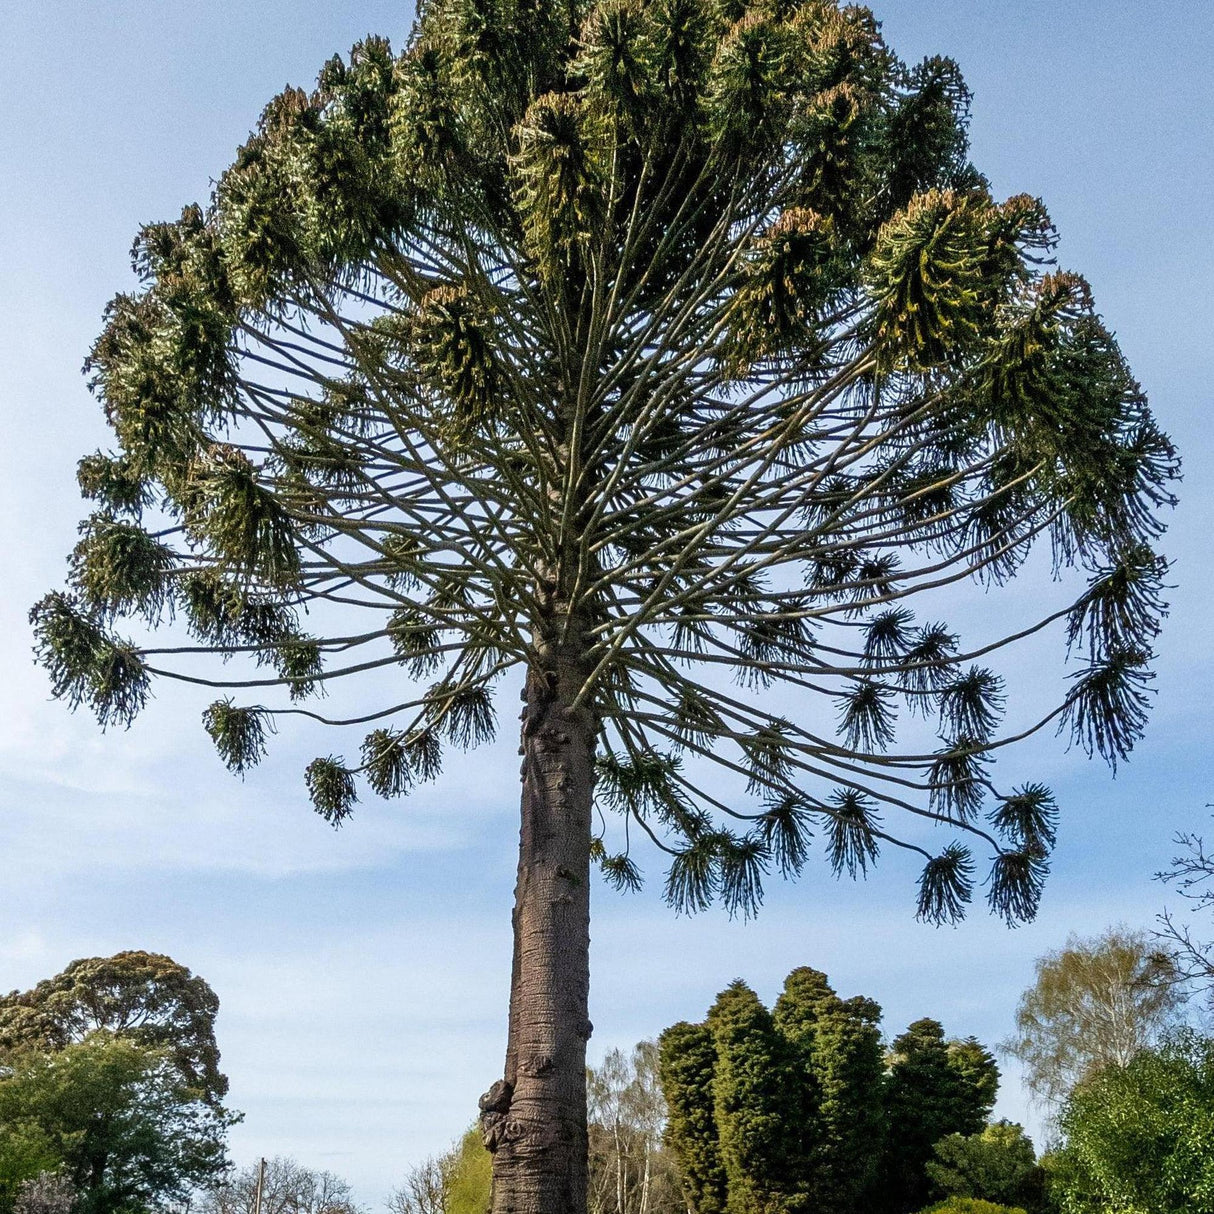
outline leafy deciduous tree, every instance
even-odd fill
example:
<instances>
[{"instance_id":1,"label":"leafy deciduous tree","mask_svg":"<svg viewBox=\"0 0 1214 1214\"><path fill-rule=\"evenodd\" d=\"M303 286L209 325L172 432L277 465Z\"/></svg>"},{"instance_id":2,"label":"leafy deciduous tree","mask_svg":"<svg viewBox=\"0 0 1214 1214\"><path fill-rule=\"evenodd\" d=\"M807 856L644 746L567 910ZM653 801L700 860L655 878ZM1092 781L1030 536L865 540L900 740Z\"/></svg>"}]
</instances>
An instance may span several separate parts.
<instances>
[{"instance_id":1,"label":"leafy deciduous tree","mask_svg":"<svg viewBox=\"0 0 1214 1214\"><path fill-rule=\"evenodd\" d=\"M113 956L74 960L60 973L29 990L0 997L0 1051L40 1048L59 1049L101 1030L168 1051L185 1084L201 1090L206 1100L218 1107L228 1089L228 1080L219 1070L219 1053L213 1029L220 1002L209 984L167 956L139 951L124 951Z\"/></svg>"},{"instance_id":2,"label":"leafy deciduous tree","mask_svg":"<svg viewBox=\"0 0 1214 1214\"><path fill-rule=\"evenodd\" d=\"M86 1039L52 1052L29 1052L10 1056L7 1073L0 1077L0 1161L15 1146L35 1165L26 1180L48 1170L60 1169L77 1193L76 1209L82 1214L124 1214L131 1210L162 1209L182 1200L192 1189L215 1181L226 1166L225 1135L234 1118L202 1100L200 1091L186 1086L169 1050L145 1046L98 1029ZM0 1176L9 1170L0 1163Z\"/></svg>"},{"instance_id":3,"label":"leafy deciduous tree","mask_svg":"<svg viewBox=\"0 0 1214 1214\"><path fill-rule=\"evenodd\" d=\"M1175 981L1175 966L1171 956L1152 942L1145 933L1118 927L1091 939L1070 938L1065 947L1042 956L1036 963L1036 982L1024 992L1017 1007L1015 1036L1003 1044L1005 1051L1023 1063L1026 1083L1040 1100L1056 1109L1078 1082L1107 1064L1127 1065L1137 1052L1151 1043L1174 1019L1185 994Z\"/></svg>"},{"instance_id":4,"label":"leafy deciduous tree","mask_svg":"<svg viewBox=\"0 0 1214 1214\"><path fill-rule=\"evenodd\" d=\"M1075 1088L1066 1102L1060 1121L1066 1137L1062 1149L1050 1156L1051 1190L1065 1214L1102 1214L1106 1210L1149 1211L1153 1214L1208 1214L1214 1210L1214 1040L1181 1030L1158 1048L1141 1048L1125 1066L1107 1065Z\"/></svg>"},{"instance_id":5,"label":"leafy deciduous tree","mask_svg":"<svg viewBox=\"0 0 1214 1214\"><path fill-rule=\"evenodd\" d=\"M815 825L836 871L865 872L886 842L922 856L918 913L936 922L960 916L975 890L968 835L990 855L990 906L1011 921L1033 916L1054 838L1055 802L1044 786L1001 787L991 765L1003 745L1055 725L1115 763L1143 728L1164 561L1151 550L1177 462L1081 278L1046 266L1055 235L1042 204L1023 195L998 203L967 158L968 90L950 60L903 65L866 9L820 0L430 0L401 56L373 38L325 66L312 93L292 87L273 100L206 206L142 229L133 252L140 289L115 298L88 365L119 447L81 462L80 487L98 504L71 558L71 586L33 609L38 651L58 694L110 724L130 721L162 677L226 689L203 717L223 759L239 773L259 761L275 726L296 717L367 729L356 758L337 746L304 773L315 808L335 824L347 819L362 788L392 797L438 775L443 745L468 746L494 731L493 691L508 670L523 672L523 792L506 1074L482 1102L500 1211L582 1210L586 1185L585 1063L590 862L623 888L641 880L632 840L646 836L668 859L666 894L676 907L753 911L768 872L798 873ZM967 641L942 617L950 585L1009 578L1044 536L1058 565L1087 571L1076 598ZM1056 710L1005 725L1001 649L1057 621L1082 661ZM330 716L296 701L376 667L399 676L376 704ZM123 616L165 623L175 614L192 636L157 646L123 629ZM940 740L924 744L898 712L928 719ZM621 825L594 837L594 797ZM919 828L931 822L958 837L940 846ZM241 661L202 667L187 650Z\"/></svg>"},{"instance_id":6,"label":"leafy deciduous tree","mask_svg":"<svg viewBox=\"0 0 1214 1214\"><path fill-rule=\"evenodd\" d=\"M956 1134L947 1135L935 1144L935 1158L927 1163L926 1172L938 1191L949 1196L974 1198L1023 1208L1033 1214L1043 1209L1045 1179L1043 1170L1038 1163L1033 1145L1021 1126L1002 1120L986 1126L980 1133L967 1136Z\"/></svg>"}]
</instances>

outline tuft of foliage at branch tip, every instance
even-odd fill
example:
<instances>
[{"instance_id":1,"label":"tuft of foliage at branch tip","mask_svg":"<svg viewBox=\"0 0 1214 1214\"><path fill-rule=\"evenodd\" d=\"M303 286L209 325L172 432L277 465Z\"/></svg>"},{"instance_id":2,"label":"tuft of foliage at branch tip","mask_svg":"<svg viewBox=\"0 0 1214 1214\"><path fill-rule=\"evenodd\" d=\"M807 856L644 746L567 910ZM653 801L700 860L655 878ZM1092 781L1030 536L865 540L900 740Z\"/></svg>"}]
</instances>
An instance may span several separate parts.
<instances>
[{"instance_id":1,"label":"tuft of foliage at branch tip","mask_svg":"<svg viewBox=\"0 0 1214 1214\"><path fill-rule=\"evenodd\" d=\"M920 875L917 916L920 920L936 925L955 924L963 918L972 899L974 866L969 849L957 843L952 843L939 855L928 860Z\"/></svg>"},{"instance_id":2,"label":"tuft of foliage at branch tip","mask_svg":"<svg viewBox=\"0 0 1214 1214\"><path fill-rule=\"evenodd\" d=\"M259 706L247 707L236 706L229 697L212 703L203 713L203 723L225 765L233 772L243 776L248 769L258 764L265 755L267 733L273 732L273 719L267 710Z\"/></svg>"},{"instance_id":3,"label":"tuft of foliage at branch tip","mask_svg":"<svg viewBox=\"0 0 1214 1214\"><path fill-rule=\"evenodd\" d=\"M358 798L354 775L338 757L316 757L305 769L305 783L314 808L328 823L337 828L351 815Z\"/></svg>"},{"instance_id":4,"label":"tuft of foliage at branch tip","mask_svg":"<svg viewBox=\"0 0 1214 1214\"><path fill-rule=\"evenodd\" d=\"M36 658L50 673L54 697L66 699L73 708L87 703L103 728L118 722L128 727L150 696L150 680L144 661L135 647L108 634L99 621L70 596L53 591L32 608L29 617L34 633Z\"/></svg>"}]
</instances>

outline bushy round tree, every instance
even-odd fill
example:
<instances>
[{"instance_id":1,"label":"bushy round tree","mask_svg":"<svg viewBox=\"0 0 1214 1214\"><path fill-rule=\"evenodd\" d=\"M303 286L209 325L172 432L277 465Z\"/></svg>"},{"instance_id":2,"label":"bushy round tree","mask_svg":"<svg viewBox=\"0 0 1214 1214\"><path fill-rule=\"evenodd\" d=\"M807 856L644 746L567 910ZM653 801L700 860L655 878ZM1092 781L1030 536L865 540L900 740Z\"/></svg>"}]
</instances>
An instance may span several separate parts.
<instances>
[{"instance_id":1,"label":"bushy round tree","mask_svg":"<svg viewBox=\"0 0 1214 1214\"><path fill-rule=\"evenodd\" d=\"M1143 728L1164 564L1152 549L1176 460L1081 278L1050 265L1055 230L1035 198L996 199L966 153L967 88L950 60L901 63L867 10L823 0L428 0L402 54L373 38L325 65L312 91L291 87L274 99L205 204L141 230L133 252L139 287L114 299L88 365L118 446L81 461L80 487L97 505L71 558L71 585L34 608L38 650L57 694L112 724L130 721L163 677L221 689L203 721L224 760L238 773L260 760L274 729L298 718L351 727L359 739L325 748L304 774L316 810L340 824L364 791L395 797L438 775L443 755L493 734L495 689L513 672L524 696L521 832L510 1021L504 1078L483 1101L499 1210L581 1209L584 1201L589 885L592 858L618 887L639 884L639 839L666 857L666 896L680 909L753 910L769 872L799 873L815 831L836 871L866 872L885 843L921 854L919 915L935 922L963 914L978 877L965 837L986 851L990 906L1011 921L1033 916L1055 832L1055 802L1044 785L998 783L992 760L1010 742L1053 727L1116 762ZM1072 597L1036 617L991 612L983 635L966 640L949 620L950 586L1009 579L1044 539L1059 571L1083 570ZM1078 658L1074 682L1051 710L1005 724L1000 651L1054 623ZM379 669L396 677L383 699L332 718L303 702L339 679ZM121 621L131 616L188 631L159 645ZM600 832L595 800L620 826Z\"/></svg>"},{"instance_id":2,"label":"bushy round tree","mask_svg":"<svg viewBox=\"0 0 1214 1214\"><path fill-rule=\"evenodd\" d=\"M218 1111L228 1090L228 1079L219 1069L220 1055L214 1032L220 1000L206 981L166 955L128 949L112 956L76 959L56 975L27 990L0 996L0 1058L9 1052L30 1049L60 1050L101 1030L148 1046L166 1049L184 1084L201 1092L204 1100Z\"/></svg>"},{"instance_id":3,"label":"bushy round tree","mask_svg":"<svg viewBox=\"0 0 1214 1214\"><path fill-rule=\"evenodd\" d=\"M1125 1065L1109 1063L1072 1091L1059 1118L1065 1138L1062 1148L1047 1159L1051 1179L1050 1190L1063 1214L1101 1214L1105 1210L1150 1211L1160 1214L1209 1214L1214 1211L1214 1039L1180 1029L1155 1048L1144 1048Z\"/></svg>"}]
</instances>

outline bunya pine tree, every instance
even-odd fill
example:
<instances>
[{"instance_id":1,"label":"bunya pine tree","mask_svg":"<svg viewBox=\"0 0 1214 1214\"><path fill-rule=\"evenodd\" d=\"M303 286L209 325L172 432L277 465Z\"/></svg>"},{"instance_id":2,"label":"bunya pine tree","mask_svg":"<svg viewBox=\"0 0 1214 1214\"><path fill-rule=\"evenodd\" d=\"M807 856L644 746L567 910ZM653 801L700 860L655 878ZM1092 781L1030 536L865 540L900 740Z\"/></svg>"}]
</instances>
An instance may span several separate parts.
<instances>
[{"instance_id":1,"label":"bunya pine tree","mask_svg":"<svg viewBox=\"0 0 1214 1214\"><path fill-rule=\"evenodd\" d=\"M96 504L70 560L70 585L34 607L37 650L58 695L110 725L130 722L160 679L219 689L202 720L226 764L243 774L262 757L274 730L318 721L359 733L328 748L304 772L314 808L337 825L365 792L396 797L439 775L444 747L469 747L494 733L494 690L513 676L523 698L521 826L505 1073L482 1101L498 1212L582 1211L586 1187L585 1060L591 863L620 888L639 885L641 840L666 859L665 894L678 909L754 910L766 875L800 873L815 831L836 871L866 872L884 845L920 856L918 914L933 922L961 916L977 885L968 838L986 853L990 906L1012 922L1034 915L1055 833L1055 800L1041 783L1000 784L992 760L1009 743L1056 727L1113 762L1125 756L1144 726L1164 564L1153 550L1177 461L1081 278L1049 263L1055 232L1039 200L995 197L967 154L968 90L952 61L901 62L866 9L816 0L427 0L401 54L376 37L324 65L314 89L289 88L273 99L207 202L141 230L133 248L138 287L115 298L87 365L117 445L81 461L80 487ZM968 639L947 618L957 587L1009 579L1044 539L1069 590L1031 615L991 611ZM1008 723L1000 654L1055 625L1078 661L1052 708ZM344 678L364 680L375 702L329 714L307 700Z\"/></svg>"}]
</instances>

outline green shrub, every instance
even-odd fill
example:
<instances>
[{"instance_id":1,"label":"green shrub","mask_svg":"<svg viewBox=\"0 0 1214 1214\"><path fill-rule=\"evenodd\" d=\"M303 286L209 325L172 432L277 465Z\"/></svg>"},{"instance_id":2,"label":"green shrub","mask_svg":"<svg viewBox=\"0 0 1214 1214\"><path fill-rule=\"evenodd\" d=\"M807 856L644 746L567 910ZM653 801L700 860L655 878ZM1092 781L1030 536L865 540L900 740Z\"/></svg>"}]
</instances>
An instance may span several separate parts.
<instances>
[{"instance_id":1,"label":"green shrub","mask_svg":"<svg viewBox=\"0 0 1214 1214\"><path fill-rule=\"evenodd\" d=\"M939 1193L946 1196L976 1198L1035 1211L1041 1207L1044 1197L1044 1173L1038 1165L1032 1142L1019 1125L1004 1120L987 1125L980 1133L968 1136L953 1133L936 1142L934 1150L937 1157L926 1164L926 1171Z\"/></svg>"},{"instance_id":2,"label":"green shrub","mask_svg":"<svg viewBox=\"0 0 1214 1214\"><path fill-rule=\"evenodd\" d=\"M1022 1208L1000 1205L975 1198L953 1196L921 1212L921 1214L1026 1214Z\"/></svg>"}]
</instances>

